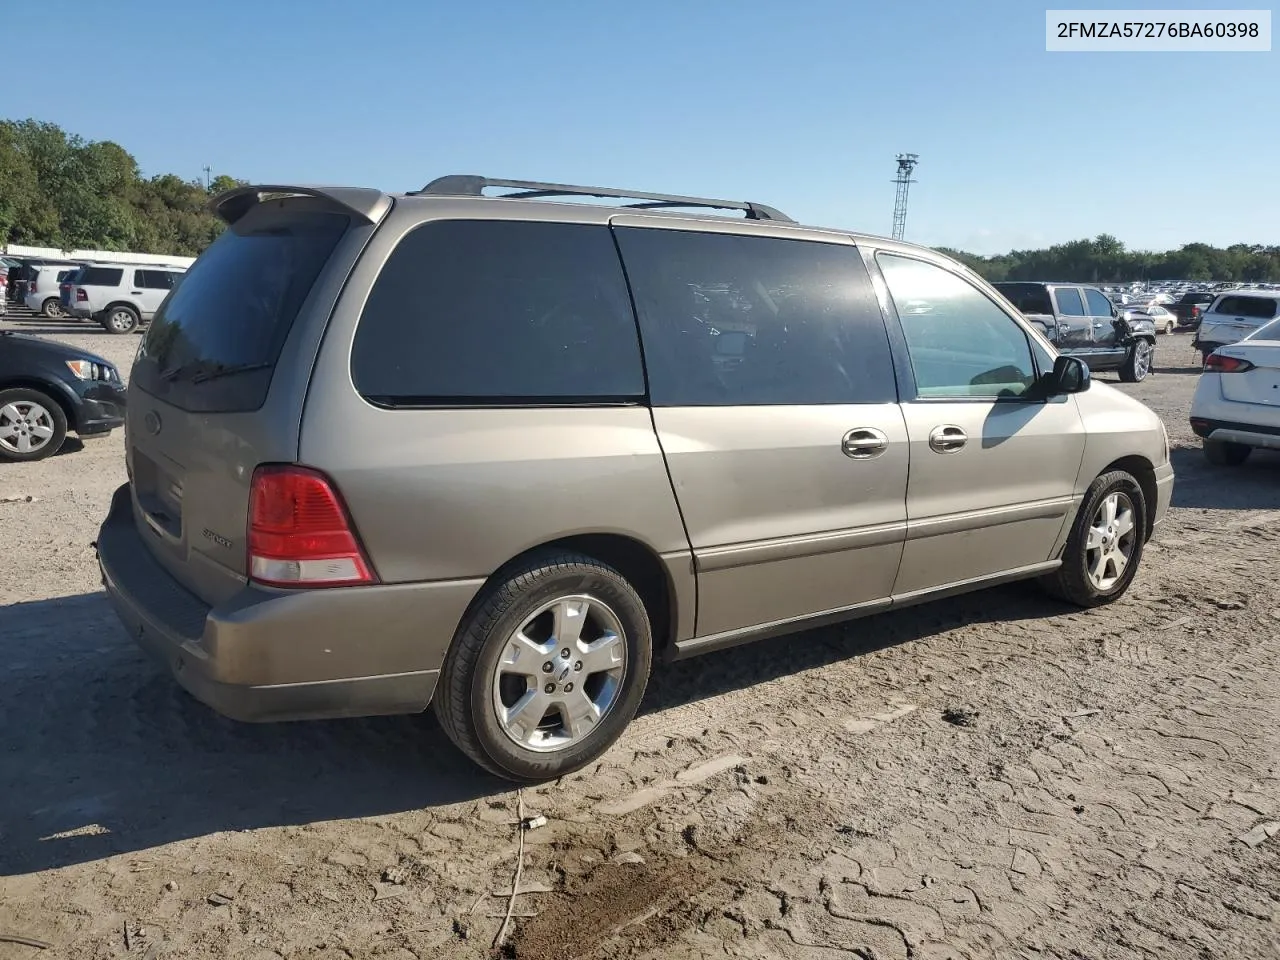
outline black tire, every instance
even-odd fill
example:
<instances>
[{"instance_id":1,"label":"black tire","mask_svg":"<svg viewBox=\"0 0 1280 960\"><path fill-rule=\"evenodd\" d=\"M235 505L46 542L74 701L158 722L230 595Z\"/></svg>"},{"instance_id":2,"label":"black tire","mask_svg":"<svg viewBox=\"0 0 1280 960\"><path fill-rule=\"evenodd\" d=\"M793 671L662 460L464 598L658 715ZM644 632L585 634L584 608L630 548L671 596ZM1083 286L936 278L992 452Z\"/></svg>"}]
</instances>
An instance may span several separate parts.
<instances>
[{"instance_id":1,"label":"black tire","mask_svg":"<svg viewBox=\"0 0 1280 960\"><path fill-rule=\"evenodd\" d=\"M1212 464L1218 466L1238 466L1243 464L1251 455L1253 448L1247 445L1228 441L1218 441L1207 439L1202 442L1205 458Z\"/></svg>"},{"instance_id":2,"label":"black tire","mask_svg":"<svg viewBox=\"0 0 1280 960\"><path fill-rule=\"evenodd\" d=\"M1110 603L1123 595L1136 575L1141 561L1147 530L1147 505L1141 487L1133 476L1118 469L1099 476L1090 486L1074 521L1062 554L1062 564L1056 571L1041 578L1040 583L1051 595L1084 608L1090 608ZM1127 565L1115 582L1101 590L1090 578L1088 570L1089 557L1088 538L1093 519L1106 499L1114 492L1127 497L1133 508L1133 536Z\"/></svg>"},{"instance_id":3,"label":"black tire","mask_svg":"<svg viewBox=\"0 0 1280 960\"><path fill-rule=\"evenodd\" d=\"M136 330L140 322L139 314L132 307L122 304L110 306L102 315L101 324L106 331L113 334L127 334Z\"/></svg>"},{"instance_id":4,"label":"black tire","mask_svg":"<svg viewBox=\"0 0 1280 960\"><path fill-rule=\"evenodd\" d=\"M53 455L61 448L66 437L68 426L65 413L55 400L41 391L25 388L16 388L0 391L0 460L11 462L34 462ZM19 444L19 437L24 434L30 438L29 425L24 423L22 428L11 434L7 433L11 425L8 417L1 412L11 405L16 405L26 420L33 411L27 404L36 404L42 412L37 419L38 424L52 429L52 433L37 449L25 452L13 448Z\"/></svg>"},{"instance_id":5,"label":"black tire","mask_svg":"<svg viewBox=\"0 0 1280 960\"><path fill-rule=\"evenodd\" d=\"M45 317L51 319L63 319L67 316L61 308L60 299L53 297L49 297L42 303L41 314Z\"/></svg>"},{"instance_id":6,"label":"black tire","mask_svg":"<svg viewBox=\"0 0 1280 960\"><path fill-rule=\"evenodd\" d=\"M496 575L475 602L459 627L442 668L433 705L442 728L457 747L480 767L502 778L526 784L552 780L587 766L609 749L634 716L646 689L652 658L652 630L644 602L634 588L617 570L589 556L565 552L541 552ZM552 752L538 752L519 745L502 729L493 704L493 675L510 638L539 607L561 596L586 595L605 603L621 624L627 659L615 699L594 728L577 741Z\"/></svg>"},{"instance_id":7,"label":"black tire","mask_svg":"<svg viewBox=\"0 0 1280 960\"><path fill-rule=\"evenodd\" d=\"M1131 383L1140 382L1148 376L1152 367L1154 359L1154 344L1149 341L1140 339L1134 343L1119 370L1121 381Z\"/></svg>"}]
</instances>

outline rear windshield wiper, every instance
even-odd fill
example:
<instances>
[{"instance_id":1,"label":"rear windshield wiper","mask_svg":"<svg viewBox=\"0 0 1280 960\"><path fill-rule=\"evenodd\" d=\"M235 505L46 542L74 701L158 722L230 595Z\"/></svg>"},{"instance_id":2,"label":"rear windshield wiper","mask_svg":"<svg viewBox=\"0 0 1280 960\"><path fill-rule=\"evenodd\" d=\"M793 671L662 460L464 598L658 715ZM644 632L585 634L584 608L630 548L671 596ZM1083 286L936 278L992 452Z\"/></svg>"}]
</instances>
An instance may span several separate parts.
<instances>
[{"instance_id":1,"label":"rear windshield wiper","mask_svg":"<svg viewBox=\"0 0 1280 960\"><path fill-rule=\"evenodd\" d=\"M159 375L163 381L172 382L181 377L190 375L190 383L196 384L220 377L271 368L275 364L258 362L228 365L202 359L186 362L167 370L161 371Z\"/></svg>"},{"instance_id":2,"label":"rear windshield wiper","mask_svg":"<svg viewBox=\"0 0 1280 960\"><path fill-rule=\"evenodd\" d=\"M191 383L196 384L222 377L262 370L272 369L275 364L268 362L255 362L230 365L220 365L197 374L191 378Z\"/></svg>"}]
</instances>

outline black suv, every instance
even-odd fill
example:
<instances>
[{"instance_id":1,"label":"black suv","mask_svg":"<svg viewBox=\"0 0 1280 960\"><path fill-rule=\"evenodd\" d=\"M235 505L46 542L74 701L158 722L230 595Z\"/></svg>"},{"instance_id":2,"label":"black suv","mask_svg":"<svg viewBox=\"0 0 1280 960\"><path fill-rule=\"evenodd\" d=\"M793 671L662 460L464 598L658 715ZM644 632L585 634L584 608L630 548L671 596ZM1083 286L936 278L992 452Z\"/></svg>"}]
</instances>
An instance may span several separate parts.
<instances>
[{"instance_id":1,"label":"black suv","mask_svg":"<svg viewBox=\"0 0 1280 960\"><path fill-rule=\"evenodd\" d=\"M104 436L124 422L126 389L115 367L99 356L51 340L0 330L0 461L37 461L58 452L69 430L75 430L81 438Z\"/></svg>"},{"instance_id":2,"label":"black suv","mask_svg":"<svg viewBox=\"0 0 1280 960\"><path fill-rule=\"evenodd\" d=\"M992 284L1007 300L1054 343L1060 353L1081 358L1093 371L1118 370L1123 381L1136 382L1145 379L1151 370L1156 340L1156 331L1153 319L1123 314L1098 288L1076 284L1008 281Z\"/></svg>"}]
</instances>

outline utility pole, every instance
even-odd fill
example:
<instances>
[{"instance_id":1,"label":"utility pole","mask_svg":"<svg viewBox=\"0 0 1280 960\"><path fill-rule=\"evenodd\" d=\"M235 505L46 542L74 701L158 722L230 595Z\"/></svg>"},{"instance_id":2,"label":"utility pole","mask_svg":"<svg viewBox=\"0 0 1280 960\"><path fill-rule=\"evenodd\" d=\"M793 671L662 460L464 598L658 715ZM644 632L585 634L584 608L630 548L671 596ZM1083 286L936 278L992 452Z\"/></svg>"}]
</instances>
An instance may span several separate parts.
<instances>
[{"instance_id":1,"label":"utility pole","mask_svg":"<svg viewBox=\"0 0 1280 960\"><path fill-rule=\"evenodd\" d=\"M205 175L205 182L207 191L211 189L211 167L207 165L202 168Z\"/></svg>"},{"instance_id":2,"label":"utility pole","mask_svg":"<svg viewBox=\"0 0 1280 960\"><path fill-rule=\"evenodd\" d=\"M898 174L894 181L896 188L895 204L893 217L892 238L900 241L904 237L908 199L909 185L914 182L911 175L918 161L918 155L907 153L897 155Z\"/></svg>"}]
</instances>

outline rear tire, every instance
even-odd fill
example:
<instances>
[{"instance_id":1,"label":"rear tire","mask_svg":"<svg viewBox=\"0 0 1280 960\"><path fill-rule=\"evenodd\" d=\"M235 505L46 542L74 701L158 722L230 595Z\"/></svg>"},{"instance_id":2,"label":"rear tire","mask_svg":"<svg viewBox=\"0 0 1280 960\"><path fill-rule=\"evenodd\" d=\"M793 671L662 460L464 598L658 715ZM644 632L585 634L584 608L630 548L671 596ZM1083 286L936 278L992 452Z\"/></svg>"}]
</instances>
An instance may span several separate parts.
<instances>
[{"instance_id":1,"label":"rear tire","mask_svg":"<svg viewBox=\"0 0 1280 960\"><path fill-rule=\"evenodd\" d=\"M1152 366L1154 354L1154 346L1151 342L1144 340L1138 340L1133 345L1120 369L1120 377L1123 382L1135 383L1144 380L1150 372Z\"/></svg>"},{"instance_id":2,"label":"rear tire","mask_svg":"<svg viewBox=\"0 0 1280 960\"><path fill-rule=\"evenodd\" d=\"M111 334L127 334L132 332L138 327L140 320L138 313L132 308L126 305L116 305L111 307L103 314L101 324Z\"/></svg>"},{"instance_id":3,"label":"rear tire","mask_svg":"<svg viewBox=\"0 0 1280 960\"><path fill-rule=\"evenodd\" d=\"M583 554L543 551L499 574L481 593L459 627L440 674L433 708L445 732L457 747L480 767L502 778L525 784L551 780L587 766L608 750L635 715L647 684L652 658L652 632L644 601L617 570Z\"/></svg>"},{"instance_id":4,"label":"rear tire","mask_svg":"<svg viewBox=\"0 0 1280 960\"><path fill-rule=\"evenodd\" d=\"M1218 441L1206 439L1203 443L1203 449L1206 459L1212 464L1218 466L1240 466L1250 457L1253 448L1247 445L1228 441Z\"/></svg>"},{"instance_id":5,"label":"rear tire","mask_svg":"<svg viewBox=\"0 0 1280 960\"><path fill-rule=\"evenodd\" d=\"M59 299L51 297L45 300L42 305L41 312L44 317L51 319L63 319L67 316L62 309Z\"/></svg>"},{"instance_id":6,"label":"rear tire","mask_svg":"<svg viewBox=\"0 0 1280 960\"><path fill-rule=\"evenodd\" d=\"M0 460L12 462L34 462L53 455L62 447L68 427L65 413L56 401L40 391L24 387L0 391Z\"/></svg>"},{"instance_id":7,"label":"rear tire","mask_svg":"<svg viewBox=\"0 0 1280 960\"><path fill-rule=\"evenodd\" d=\"M1126 592L1139 568L1146 537L1147 505L1141 487L1130 473L1119 470L1100 475L1090 486L1074 521L1062 554L1062 564L1056 571L1041 578L1040 583L1051 595L1084 608L1096 607L1116 600ZM1108 502L1115 505L1108 515Z\"/></svg>"}]
</instances>

